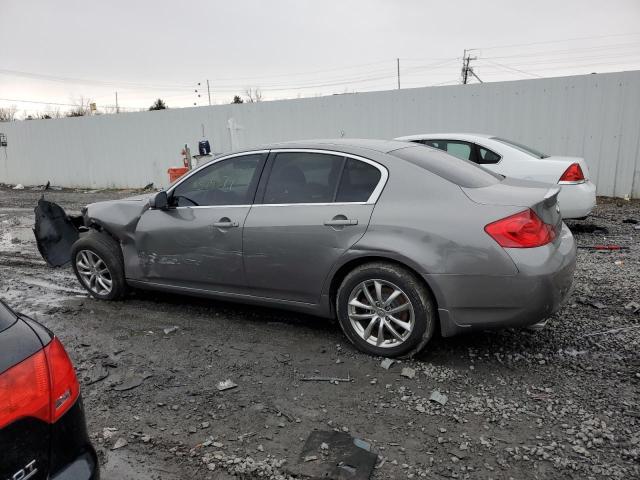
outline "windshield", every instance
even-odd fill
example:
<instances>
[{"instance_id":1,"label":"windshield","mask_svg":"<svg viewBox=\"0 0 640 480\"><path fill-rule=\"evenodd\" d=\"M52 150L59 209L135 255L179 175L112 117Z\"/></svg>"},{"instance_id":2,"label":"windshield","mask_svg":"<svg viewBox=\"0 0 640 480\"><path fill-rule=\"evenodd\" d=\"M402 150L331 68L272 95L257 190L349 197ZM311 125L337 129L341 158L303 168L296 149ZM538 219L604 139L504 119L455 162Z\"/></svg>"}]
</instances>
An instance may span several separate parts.
<instances>
[{"instance_id":1,"label":"windshield","mask_svg":"<svg viewBox=\"0 0 640 480\"><path fill-rule=\"evenodd\" d=\"M0 300L0 332L4 330L10 326L15 322L17 318L15 314Z\"/></svg>"},{"instance_id":2,"label":"windshield","mask_svg":"<svg viewBox=\"0 0 640 480\"><path fill-rule=\"evenodd\" d=\"M497 137L491 137L491 139L512 147L517 149L527 154L537 158L541 159L549 157L549 155L547 155L530 147L523 145L513 141Z\"/></svg>"}]
</instances>

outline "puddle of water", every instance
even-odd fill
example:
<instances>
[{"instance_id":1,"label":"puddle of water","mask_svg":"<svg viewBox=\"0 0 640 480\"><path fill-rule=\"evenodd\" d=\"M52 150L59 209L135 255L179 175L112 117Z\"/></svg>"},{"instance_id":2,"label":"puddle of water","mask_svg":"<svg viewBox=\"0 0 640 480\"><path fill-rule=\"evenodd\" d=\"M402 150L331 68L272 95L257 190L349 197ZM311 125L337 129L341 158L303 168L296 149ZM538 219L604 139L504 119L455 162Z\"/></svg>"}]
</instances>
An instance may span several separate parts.
<instances>
[{"instance_id":1,"label":"puddle of water","mask_svg":"<svg viewBox=\"0 0 640 480\"><path fill-rule=\"evenodd\" d=\"M143 464L132 455L125 450L117 450L113 451L108 451L105 460L101 466L101 480L154 480L158 478L169 480L183 478L182 476L167 469L163 468L165 466L158 466L151 464L151 458L147 458Z\"/></svg>"},{"instance_id":2,"label":"puddle of water","mask_svg":"<svg viewBox=\"0 0 640 480\"><path fill-rule=\"evenodd\" d=\"M72 287L67 287L52 283L45 280L41 280L29 277L20 280L27 285L37 286L46 289L77 295L86 294L84 290L77 289ZM74 278L70 276L69 279Z\"/></svg>"}]
</instances>

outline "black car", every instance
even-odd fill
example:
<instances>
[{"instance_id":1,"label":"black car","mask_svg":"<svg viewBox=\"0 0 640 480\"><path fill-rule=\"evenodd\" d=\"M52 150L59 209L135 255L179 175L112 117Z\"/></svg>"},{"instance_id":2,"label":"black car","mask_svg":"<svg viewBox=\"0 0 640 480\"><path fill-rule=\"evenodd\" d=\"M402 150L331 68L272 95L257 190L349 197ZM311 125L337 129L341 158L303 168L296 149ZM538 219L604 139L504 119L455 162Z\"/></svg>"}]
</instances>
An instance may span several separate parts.
<instances>
[{"instance_id":1,"label":"black car","mask_svg":"<svg viewBox=\"0 0 640 480\"><path fill-rule=\"evenodd\" d=\"M88 438L79 385L73 365L60 341L47 329L30 318L17 314L0 301L0 480L25 480L29 479L74 480L99 479L99 471L96 454Z\"/></svg>"}]
</instances>

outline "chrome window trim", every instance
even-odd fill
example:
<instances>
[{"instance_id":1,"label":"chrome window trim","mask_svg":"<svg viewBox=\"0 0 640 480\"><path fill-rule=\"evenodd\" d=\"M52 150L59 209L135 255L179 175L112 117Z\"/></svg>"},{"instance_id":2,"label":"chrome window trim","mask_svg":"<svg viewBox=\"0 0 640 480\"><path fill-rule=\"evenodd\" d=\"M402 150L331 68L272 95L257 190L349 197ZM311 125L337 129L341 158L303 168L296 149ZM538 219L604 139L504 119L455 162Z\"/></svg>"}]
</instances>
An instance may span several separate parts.
<instances>
[{"instance_id":1,"label":"chrome window trim","mask_svg":"<svg viewBox=\"0 0 640 480\"><path fill-rule=\"evenodd\" d=\"M209 167L221 161L241 156L248 155L270 153L314 153L339 156L349 158L366 163L375 167L380 171L381 175L380 179L370 196L365 202L312 202L308 203L264 204L258 203L238 205L218 205L196 206L187 206L173 207L173 209L194 209L217 208L280 206L318 206L341 205L368 205L375 204L380 196L389 176L388 169L384 166L370 159L349 153L332 150L297 148L281 148L270 150L266 149L249 151L225 155L204 164L191 171L183 177L166 192L169 197L177 187L193 175L204 169Z\"/></svg>"},{"instance_id":2,"label":"chrome window trim","mask_svg":"<svg viewBox=\"0 0 640 480\"><path fill-rule=\"evenodd\" d=\"M205 205L199 206L201 205L195 206L196 205L188 206L181 206L171 207L171 210L186 209L203 209L226 208L249 208L254 205L249 204L245 204L237 205L233 205Z\"/></svg>"},{"instance_id":3,"label":"chrome window trim","mask_svg":"<svg viewBox=\"0 0 640 480\"><path fill-rule=\"evenodd\" d=\"M267 149L263 149L259 150L254 150L224 155L210 161L202 165L191 171L180 179L177 183L170 187L167 191L167 195L170 196L173 191L181 184L193 175L204 169L224 160L245 155L260 154L268 153L270 151Z\"/></svg>"},{"instance_id":4,"label":"chrome window trim","mask_svg":"<svg viewBox=\"0 0 640 480\"><path fill-rule=\"evenodd\" d=\"M339 156L349 158L366 163L375 167L381 172L381 178L366 202L313 202L303 203L281 204L264 204L254 203L253 207L260 206L288 206L301 205L305 206L322 205L326 206L333 205L366 205L375 204L379 198L388 179L389 175L388 169L384 166L374 161L361 156L335 150L323 149L301 148L280 148L276 149L272 149L270 153L314 153Z\"/></svg>"},{"instance_id":5,"label":"chrome window trim","mask_svg":"<svg viewBox=\"0 0 640 480\"><path fill-rule=\"evenodd\" d=\"M253 204L251 208L262 207L276 207L299 206L324 206L357 205L370 205L373 203L367 202L319 202L317 203L294 203L272 204Z\"/></svg>"}]
</instances>

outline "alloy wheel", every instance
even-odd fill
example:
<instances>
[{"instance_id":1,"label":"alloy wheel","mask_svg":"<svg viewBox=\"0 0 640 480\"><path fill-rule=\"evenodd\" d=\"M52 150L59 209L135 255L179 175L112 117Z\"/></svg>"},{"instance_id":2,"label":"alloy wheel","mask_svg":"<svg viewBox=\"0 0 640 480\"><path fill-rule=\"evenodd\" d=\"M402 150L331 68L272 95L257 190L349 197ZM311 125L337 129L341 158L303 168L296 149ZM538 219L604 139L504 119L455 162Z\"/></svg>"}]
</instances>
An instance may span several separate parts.
<instances>
[{"instance_id":1,"label":"alloy wheel","mask_svg":"<svg viewBox=\"0 0 640 480\"><path fill-rule=\"evenodd\" d=\"M352 291L349 297L347 313L352 327L359 336L369 344L384 348L397 347L409 338L415 325L415 314L413 305L405 292L393 283L380 279L372 279L360 283Z\"/></svg>"},{"instance_id":2,"label":"alloy wheel","mask_svg":"<svg viewBox=\"0 0 640 480\"><path fill-rule=\"evenodd\" d=\"M78 274L87 288L93 293L103 296L111 293L113 285L113 280L110 272L104 260L97 254L93 251L89 250L82 250L77 253L75 263Z\"/></svg>"}]
</instances>

